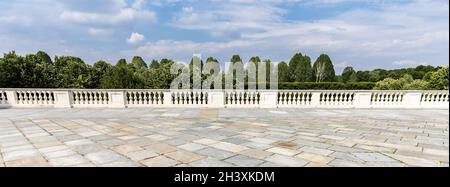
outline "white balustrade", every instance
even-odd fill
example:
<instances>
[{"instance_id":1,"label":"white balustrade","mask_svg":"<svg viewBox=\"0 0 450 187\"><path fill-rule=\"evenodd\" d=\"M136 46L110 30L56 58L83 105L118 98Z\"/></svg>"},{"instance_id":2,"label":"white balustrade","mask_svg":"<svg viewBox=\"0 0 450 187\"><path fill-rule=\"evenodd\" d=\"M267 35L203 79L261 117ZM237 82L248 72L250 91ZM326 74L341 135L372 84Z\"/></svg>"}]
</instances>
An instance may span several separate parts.
<instances>
[{"instance_id":1,"label":"white balustrade","mask_svg":"<svg viewBox=\"0 0 450 187\"><path fill-rule=\"evenodd\" d=\"M376 92L372 92L371 98L371 102L370 104L372 108L401 108L403 103L404 97L404 91L374 91Z\"/></svg>"},{"instance_id":2,"label":"white balustrade","mask_svg":"<svg viewBox=\"0 0 450 187\"><path fill-rule=\"evenodd\" d=\"M257 107L261 104L260 102L261 96L260 92L256 91L242 91L236 90L238 91L229 90L231 91L225 91L225 106L228 107Z\"/></svg>"},{"instance_id":3,"label":"white balustrade","mask_svg":"<svg viewBox=\"0 0 450 187\"><path fill-rule=\"evenodd\" d=\"M94 90L76 90L72 91L72 97L73 107L107 107L110 101L110 97L108 93L108 91Z\"/></svg>"},{"instance_id":4,"label":"white balustrade","mask_svg":"<svg viewBox=\"0 0 450 187\"><path fill-rule=\"evenodd\" d=\"M320 107L342 108L348 108L352 107L354 103L355 93L350 91L343 92L341 91L327 91L325 92L321 92L319 102L320 100Z\"/></svg>"},{"instance_id":5,"label":"white balustrade","mask_svg":"<svg viewBox=\"0 0 450 187\"><path fill-rule=\"evenodd\" d=\"M424 91L426 92L422 93L420 102L420 106L424 108L434 108L438 107L440 108L444 108L449 106L449 92L440 92Z\"/></svg>"},{"instance_id":6,"label":"white balustrade","mask_svg":"<svg viewBox=\"0 0 450 187\"><path fill-rule=\"evenodd\" d=\"M199 90L180 90L178 91L171 91L171 101L165 106L182 107L205 106L207 106L209 101L208 100L208 92Z\"/></svg>"},{"instance_id":7,"label":"white balustrade","mask_svg":"<svg viewBox=\"0 0 450 187\"><path fill-rule=\"evenodd\" d=\"M126 105L129 107L137 107L156 106L162 106L164 103L164 92L162 91L154 90L156 91L148 90L128 90L130 91L126 91L126 97L125 95Z\"/></svg>"},{"instance_id":8,"label":"white balustrade","mask_svg":"<svg viewBox=\"0 0 450 187\"><path fill-rule=\"evenodd\" d=\"M13 103L9 103L13 106L28 107L45 106L52 106L55 102L55 98L52 90L34 90L28 89L26 90L18 90L13 93L15 98L15 102Z\"/></svg>"},{"instance_id":9,"label":"white balustrade","mask_svg":"<svg viewBox=\"0 0 450 187\"><path fill-rule=\"evenodd\" d=\"M166 108L175 107L232 108L321 108L438 108L449 109L449 94L448 90L438 91L343 91L326 90L328 91L310 90L205 90L133 90L129 89L125 90L51 89L6 89L0 88L0 107L4 108L15 107L28 107L83 108L88 107L111 108L140 107L162 107Z\"/></svg>"},{"instance_id":10,"label":"white balustrade","mask_svg":"<svg viewBox=\"0 0 450 187\"><path fill-rule=\"evenodd\" d=\"M2 90L0 90L0 105L7 105L8 103L8 101L6 91Z\"/></svg>"},{"instance_id":11,"label":"white balustrade","mask_svg":"<svg viewBox=\"0 0 450 187\"><path fill-rule=\"evenodd\" d=\"M284 91L280 90L278 93L278 98L277 102L279 107L311 107L312 92L296 91Z\"/></svg>"}]
</instances>

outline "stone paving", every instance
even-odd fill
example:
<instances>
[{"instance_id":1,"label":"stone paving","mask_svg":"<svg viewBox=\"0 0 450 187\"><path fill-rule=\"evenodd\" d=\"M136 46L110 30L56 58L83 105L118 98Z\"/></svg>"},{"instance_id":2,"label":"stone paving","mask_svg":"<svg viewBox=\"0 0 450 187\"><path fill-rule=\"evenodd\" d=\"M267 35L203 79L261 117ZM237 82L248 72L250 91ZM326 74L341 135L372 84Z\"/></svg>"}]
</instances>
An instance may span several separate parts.
<instances>
[{"instance_id":1,"label":"stone paving","mask_svg":"<svg viewBox=\"0 0 450 187\"><path fill-rule=\"evenodd\" d=\"M0 109L0 166L12 167L23 166L102 166L106 167L121 166L131 167L138 166L183 166L203 167L207 166L228 167L238 166L253 167L291 166L296 167L359 166L442 166L449 167L449 110L381 110L331 109L327 110L313 109L149 109Z\"/></svg>"}]
</instances>

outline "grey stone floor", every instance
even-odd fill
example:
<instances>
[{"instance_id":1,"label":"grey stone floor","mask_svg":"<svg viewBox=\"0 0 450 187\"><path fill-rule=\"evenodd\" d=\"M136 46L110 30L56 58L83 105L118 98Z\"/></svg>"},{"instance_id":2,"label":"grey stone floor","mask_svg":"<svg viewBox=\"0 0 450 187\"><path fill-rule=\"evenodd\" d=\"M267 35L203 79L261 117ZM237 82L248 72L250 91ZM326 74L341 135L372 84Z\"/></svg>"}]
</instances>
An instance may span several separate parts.
<instances>
[{"instance_id":1,"label":"grey stone floor","mask_svg":"<svg viewBox=\"0 0 450 187\"><path fill-rule=\"evenodd\" d=\"M149 109L0 109L0 166L135 166L216 166L220 167L235 166L310 166L314 167L339 166L449 166L449 110L406 110L306 109Z\"/></svg>"}]
</instances>

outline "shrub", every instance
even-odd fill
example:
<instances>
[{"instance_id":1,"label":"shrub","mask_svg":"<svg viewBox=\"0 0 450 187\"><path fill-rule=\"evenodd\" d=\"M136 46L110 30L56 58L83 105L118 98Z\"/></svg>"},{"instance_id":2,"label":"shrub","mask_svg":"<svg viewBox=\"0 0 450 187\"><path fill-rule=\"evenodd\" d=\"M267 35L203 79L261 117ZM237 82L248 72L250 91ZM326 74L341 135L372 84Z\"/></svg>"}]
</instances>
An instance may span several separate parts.
<instances>
[{"instance_id":1,"label":"shrub","mask_svg":"<svg viewBox=\"0 0 450 187\"><path fill-rule=\"evenodd\" d=\"M359 82L351 83L331 82L281 82L283 83L279 83L279 89L283 89L302 90L372 90L375 85L375 83L369 82Z\"/></svg>"}]
</instances>

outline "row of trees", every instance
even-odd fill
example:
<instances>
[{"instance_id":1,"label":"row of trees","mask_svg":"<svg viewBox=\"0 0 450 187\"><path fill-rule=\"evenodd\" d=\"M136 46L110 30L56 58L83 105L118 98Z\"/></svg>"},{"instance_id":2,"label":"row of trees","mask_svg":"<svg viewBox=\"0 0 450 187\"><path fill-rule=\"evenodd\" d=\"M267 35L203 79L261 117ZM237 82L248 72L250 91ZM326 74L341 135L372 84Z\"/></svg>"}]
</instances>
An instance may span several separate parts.
<instances>
[{"instance_id":1,"label":"row of trees","mask_svg":"<svg viewBox=\"0 0 450 187\"><path fill-rule=\"evenodd\" d=\"M120 59L114 66L102 60L91 65L86 63L78 57L66 56L56 56L53 60L43 51L23 56L17 55L14 51L5 54L0 60L0 87L31 88L118 88L141 89L145 88L158 89L169 88L172 81L176 76L170 73L171 66L176 62L169 59L153 60L148 64L140 57L135 55L129 63L124 59ZM323 85L329 82L350 83L373 82L377 89L448 89L448 67L444 68L429 66L419 66L415 68L408 68L392 70L377 69L370 71L356 71L351 67L346 67L341 75L336 75L332 61L328 55L322 54L312 63L309 56L298 53L292 57L288 63L284 62L278 63L278 80L280 84L287 83L319 83ZM254 63L256 67L263 65L270 67L275 65L269 60L262 60L257 56L249 58L249 63ZM234 63L243 62L239 55L233 55L230 62ZM205 63L218 62L215 58L209 57ZM397 87L399 81L411 85ZM192 59L189 66L192 71ZM207 75L202 75L204 81ZM270 73L267 68L266 76ZM244 80L248 82L248 75ZM201 68L205 65L201 62ZM447 86L444 85L447 80Z\"/></svg>"}]
</instances>

